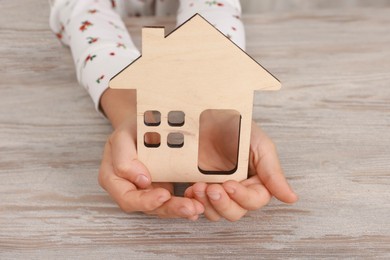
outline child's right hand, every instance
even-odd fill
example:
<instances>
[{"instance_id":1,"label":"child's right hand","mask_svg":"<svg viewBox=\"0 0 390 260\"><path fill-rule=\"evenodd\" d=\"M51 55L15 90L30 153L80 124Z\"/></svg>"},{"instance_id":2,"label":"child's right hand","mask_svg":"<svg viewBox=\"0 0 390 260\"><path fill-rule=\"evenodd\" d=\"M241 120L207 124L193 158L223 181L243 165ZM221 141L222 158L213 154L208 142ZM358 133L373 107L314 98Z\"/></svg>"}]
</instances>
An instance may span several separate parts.
<instances>
[{"instance_id":1,"label":"child's right hand","mask_svg":"<svg viewBox=\"0 0 390 260\"><path fill-rule=\"evenodd\" d=\"M203 213L204 209L203 205L198 201L194 199L173 196L173 187L172 183L151 183L151 177L146 167L137 158L135 139L132 135L131 131L132 127L132 122L125 122L110 135L105 145L103 157L99 173L99 183L110 195L117 203L122 210L126 212L141 212L156 215L162 218L186 218L192 220L198 219L199 214Z\"/></svg>"},{"instance_id":2,"label":"child's right hand","mask_svg":"<svg viewBox=\"0 0 390 260\"><path fill-rule=\"evenodd\" d=\"M99 184L105 189L121 208L124 212L143 212L147 214L152 214L164 218L186 218L192 220L196 220L199 215L203 213L204 209L203 205L197 200L190 198L177 197L173 195L173 183L151 183L151 177L145 165L137 159L136 144L136 96L135 91L129 90L117 90L107 89L101 99L101 106L106 115L115 129L106 142L99 172Z\"/></svg>"}]
</instances>

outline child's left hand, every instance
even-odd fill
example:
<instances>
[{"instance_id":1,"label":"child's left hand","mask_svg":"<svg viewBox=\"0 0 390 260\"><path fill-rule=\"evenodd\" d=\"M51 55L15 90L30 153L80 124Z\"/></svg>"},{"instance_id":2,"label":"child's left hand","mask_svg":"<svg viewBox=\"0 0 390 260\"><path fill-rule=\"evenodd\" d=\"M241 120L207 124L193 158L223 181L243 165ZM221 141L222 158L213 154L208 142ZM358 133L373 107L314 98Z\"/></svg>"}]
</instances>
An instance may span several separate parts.
<instances>
[{"instance_id":1,"label":"child's left hand","mask_svg":"<svg viewBox=\"0 0 390 260\"><path fill-rule=\"evenodd\" d=\"M186 197L195 199L202 203L205 208L205 217L212 221L216 221L222 218L232 221L236 221L243 217L249 210L256 210L266 205L270 200L273 195L281 201L287 203L295 203L298 199L297 195L292 191L283 174L279 161L275 145L269 137L253 122L252 128L250 151L250 165L249 165L251 177L241 182L232 181L228 181L222 184L215 184L197 183L189 187L185 192ZM216 158L210 157L210 163ZM210 151L211 155L217 151ZM213 140L221 140L217 138ZM228 129L235 129L233 127Z\"/></svg>"}]
</instances>

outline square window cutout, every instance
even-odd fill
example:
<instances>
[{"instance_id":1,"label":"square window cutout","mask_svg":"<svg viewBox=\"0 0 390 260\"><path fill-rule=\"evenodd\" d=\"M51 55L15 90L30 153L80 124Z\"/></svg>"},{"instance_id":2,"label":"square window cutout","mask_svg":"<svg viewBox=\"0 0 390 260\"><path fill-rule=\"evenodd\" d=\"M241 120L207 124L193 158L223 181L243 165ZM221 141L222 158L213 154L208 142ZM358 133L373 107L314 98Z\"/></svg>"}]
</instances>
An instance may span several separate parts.
<instances>
[{"instance_id":1,"label":"square window cutout","mask_svg":"<svg viewBox=\"0 0 390 260\"><path fill-rule=\"evenodd\" d=\"M144 113L144 124L147 126L159 126L161 123L161 114L159 111L155 110L149 110Z\"/></svg>"},{"instance_id":2,"label":"square window cutout","mask_svg":"<svg viewBox=\"0 0 390 260\"><path fill-rule=\"evenodd\" d=\"M169 126L178 127L180 127L184 125L185 121L185 113L182 111L170 111L168 114L168 122Z\"/></svg>"},{"instance_id":3,"label":"square window cutout","mask_svg":"<svg viewBox=\"0 0 390 260\"><path fill-rule=\"evenodd\" d=\"M181 133L169 133L167 139L167 145L172 148L180 148L184 146L184 135Z\"/></svg>"},{"instance_id":4,"label":"square window cutout","mask_svg":"<svg viewBox=\"0 0 390 260\"><path fill-rule=\"evenodd\" d=\"M152 148L156 148L160 146L161 142L161 137L159 133L155 132L146 132L144 135L144 145L147 147Z\"/></svg>"}]
</instances>

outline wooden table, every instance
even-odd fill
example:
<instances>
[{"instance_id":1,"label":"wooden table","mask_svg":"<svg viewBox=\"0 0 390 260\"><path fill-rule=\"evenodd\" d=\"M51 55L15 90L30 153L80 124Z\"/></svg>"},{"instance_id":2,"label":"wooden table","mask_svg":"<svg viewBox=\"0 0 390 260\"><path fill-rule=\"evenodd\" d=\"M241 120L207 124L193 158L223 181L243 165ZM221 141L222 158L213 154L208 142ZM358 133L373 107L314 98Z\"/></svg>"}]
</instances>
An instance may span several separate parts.
<instances>
[{"instance_id":1,"label":"wooden table","mask_svg":"<svg viewBox=\"0 0 390 260\"><path fill-rule=\"evenodd\" d=\"M121 212L97 183L97 174L104 142L111 130L109 123L97 115L87 94L77 83L69 50L62 47L49 30L47 1L26 0L22 1L2 0L0 4L0 199L0 259L29 258L133 259L270 258L375 258L390 259L390 9L356 9L340 12L286 13L244 17L248 41L248 52L282 80L284 87L281 91L273 93L259 93L255 99L254 119L269 133L277 144L286 175L300 196L300 201L294 205L285 205L275 200L261 210L250 214L237 223L224 221L213 223L203 218L194 223L183 220L162 220L140 214L126 214ZM145 24L161 24L173 28L175 18L143 19L128 19L127 24L138 46L140 42L140 25Z\"/></svg>"}]
</instances>

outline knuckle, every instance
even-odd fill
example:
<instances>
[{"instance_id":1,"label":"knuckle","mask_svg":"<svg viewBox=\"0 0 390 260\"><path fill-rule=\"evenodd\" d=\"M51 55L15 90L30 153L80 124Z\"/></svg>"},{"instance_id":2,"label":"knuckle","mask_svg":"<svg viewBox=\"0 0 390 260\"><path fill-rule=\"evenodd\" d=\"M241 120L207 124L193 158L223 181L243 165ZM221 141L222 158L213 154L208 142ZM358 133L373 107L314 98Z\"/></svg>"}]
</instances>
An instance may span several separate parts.
<instances>
[{"instance_id":1,"label":"knuckle","mask_svg":"<svg viewBox=\"0 0 390 260\"><path fill-rule=\"evenodd\" d=\"M136 200L139 201L136 203L140 206L137 207L143 212L154 212L159 213L163 212L164 207L158 207L159 205L158 201L155 199L154 199L143 197L147 192L146 191L144 192L138 196Z\"/></svg>"},{"instance_id":2,"label":"knuckle","mask_svg":"<svg viewBox=\"0 0 390 260\"><path fill-rule=\"evenodd\" d=\"M125 200L121 199L117 201L117 203L121 210L125 212L126 213L130 213L134 211L132 208Z\"/></svg>"},{"instance_id":3,"label":"knuckle","mask_svg":"<svg viewBox=\"0 0 390 260\"><path fill-rule=\"evenodd\" d=\"M117 164L114 166L115 168L116 173L120 176L128 175L131 171L132 168L130 163L122 163L124 162Z\"/></svg>"},{"instance_id":4,"label":"knuckle","mask_svg":"<svg viewBox=\"0 0 390 260\"><path fill-rule=\"evenodd\" d=\"M155 210L156 208L156 207L153 202L148 202L150 203L145 203L143 206L143 211L149 212Z\"/></svg>"}]
</instances>

